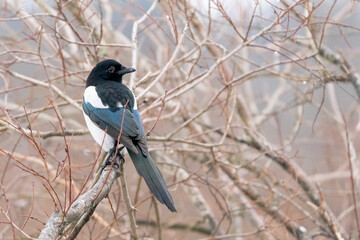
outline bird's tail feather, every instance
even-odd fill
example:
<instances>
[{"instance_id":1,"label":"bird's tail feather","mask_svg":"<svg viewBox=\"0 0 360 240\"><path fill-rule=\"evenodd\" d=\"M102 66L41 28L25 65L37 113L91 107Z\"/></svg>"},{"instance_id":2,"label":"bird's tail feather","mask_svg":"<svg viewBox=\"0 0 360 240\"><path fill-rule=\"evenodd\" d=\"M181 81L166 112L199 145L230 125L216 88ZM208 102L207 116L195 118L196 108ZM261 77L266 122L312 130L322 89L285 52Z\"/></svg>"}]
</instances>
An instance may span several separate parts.
<instances>
[{"instance_id":1,"label":"bird's tail feather","mask_svg":"<svg viewBox=\"0 0 360 240\"><path fill-rule=\"evenodd\" d=\"M168 207L171 212L176 212L176 210L171 196L167 188L166 184L160 171L151 158L149 153L146 157L143 155L138 145L136 147L138 150L138 155L129 150L128 152L139 175L143 177L149 188L154 195L160 202L164 204Z\"/></svg>"}]
</instances>

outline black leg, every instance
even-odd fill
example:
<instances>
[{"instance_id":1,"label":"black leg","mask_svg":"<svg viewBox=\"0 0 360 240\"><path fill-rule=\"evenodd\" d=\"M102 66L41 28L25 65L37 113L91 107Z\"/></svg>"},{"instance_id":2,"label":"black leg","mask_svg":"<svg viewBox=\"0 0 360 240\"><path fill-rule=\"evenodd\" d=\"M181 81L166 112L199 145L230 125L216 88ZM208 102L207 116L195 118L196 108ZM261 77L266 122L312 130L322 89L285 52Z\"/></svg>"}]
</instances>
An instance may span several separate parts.
<instances>
[{"instance_id":1,"label":"black leg","mask_svg":"<svg viewBox=\"0 0 360 240\"><path fill-rule=\"evenodd\" d=\"M101 173L107 165L112 165L112 161L115 161L114 154L116 153L116 149L117 145L116 143L113 148L108 152L108 155L101 168ZM117 155L120 159L120 164L124 164L125 160L123 156L122 157L121 152L124 147L125 146L121 146L117 151ZM114 164L118 165L118 163L114 162Z\"/></svg>"},{"instance_id":2,"label":"black leg","mask_svg":"<svg viewBox=\"0 0 360 240\"><path fill-rule=\"evenodd\" d=\"M119 156L120 160L120 164L124 164L125 162L125 160L122 154L121 155L121 151L126 147L122 146L118 149L118 154L117 155Z\"/></svg>"}]
</instances>

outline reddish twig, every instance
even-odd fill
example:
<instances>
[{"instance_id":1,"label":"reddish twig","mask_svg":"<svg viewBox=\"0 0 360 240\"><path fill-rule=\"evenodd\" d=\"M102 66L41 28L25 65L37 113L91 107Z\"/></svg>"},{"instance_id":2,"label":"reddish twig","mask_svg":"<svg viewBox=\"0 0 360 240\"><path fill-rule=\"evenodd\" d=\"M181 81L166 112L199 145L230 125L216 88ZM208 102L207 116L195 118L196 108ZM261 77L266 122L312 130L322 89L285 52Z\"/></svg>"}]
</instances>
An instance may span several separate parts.
<instances>
[{"instance_id":1,"label":"reddish twig","mask_svg":"<svg viewBox=\"0 0 360 240\"><path fill-rule=\"evenodd\" d=\"M33 181L32 188L32 196L31 207L28 214L26 219L21 228L23 230L30 218L32 214L34 207L35 198L34 187L34 183Z\"/></svg>"},{"instance_id":2,"label":"reddish twig","mask_svg":"<svg viewBox=\"0 0 360 240\"><path fill-rule=\"evenodd\" d=\"M164 96L161 101L162 101L162 102L161 106L160 111L154 124L150 130L148 131L146 135L149 136L151 135L151 133L155 128L158 123L160 118L165 106L165 101L167 96L167 92L169 91L165 90L165 92Z\"/></svg>"}]
</instances>

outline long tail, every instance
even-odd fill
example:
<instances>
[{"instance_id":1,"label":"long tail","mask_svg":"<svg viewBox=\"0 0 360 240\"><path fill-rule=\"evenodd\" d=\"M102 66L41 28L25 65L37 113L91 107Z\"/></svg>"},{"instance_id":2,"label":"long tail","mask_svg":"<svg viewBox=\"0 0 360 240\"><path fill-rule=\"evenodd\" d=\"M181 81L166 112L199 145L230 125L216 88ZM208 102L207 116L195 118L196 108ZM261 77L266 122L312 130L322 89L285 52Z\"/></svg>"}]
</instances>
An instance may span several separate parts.
<instances>
[{"instance_id":1,"label":"long tail","mask_svg":"<svg viewBox=\"0 0 360 240\"><path fill-rule=\"evenodd\" d=\"M176 212L176 210L171 196L168 190L165 182L161 173L158 168L153 161L149 153L147 157L143 155L138 145L136 145L137 151L138 149L138 154L133 153L131 150L128 151L131 158L139 175L143 177L149 188L154 195L159 201L167 206L171 212Z\"/></svg>"}]
</instances>

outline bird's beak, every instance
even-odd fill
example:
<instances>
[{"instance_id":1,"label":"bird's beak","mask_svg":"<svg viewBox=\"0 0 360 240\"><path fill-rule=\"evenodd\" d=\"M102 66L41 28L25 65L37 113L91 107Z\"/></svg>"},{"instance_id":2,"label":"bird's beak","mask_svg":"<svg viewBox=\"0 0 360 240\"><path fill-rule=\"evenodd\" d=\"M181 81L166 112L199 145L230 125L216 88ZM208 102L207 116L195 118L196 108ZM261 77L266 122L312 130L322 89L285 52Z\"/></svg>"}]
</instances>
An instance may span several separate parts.
<instances>
[{"instance_id":1,"label":"bird's beak","mask_svg":"<svg viewBox=\"0 0 360 240\"><path fill-rule=\"evenodd\" d=\"M123 67L122 69L116 72L117 74L121 76L128 73L135 72L136 70L136 69L129 67Z\"/></svg>"}]
</instances>

